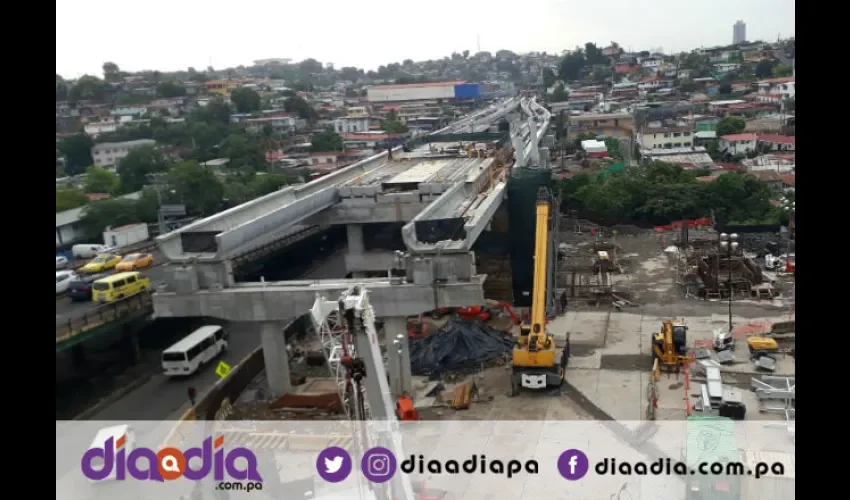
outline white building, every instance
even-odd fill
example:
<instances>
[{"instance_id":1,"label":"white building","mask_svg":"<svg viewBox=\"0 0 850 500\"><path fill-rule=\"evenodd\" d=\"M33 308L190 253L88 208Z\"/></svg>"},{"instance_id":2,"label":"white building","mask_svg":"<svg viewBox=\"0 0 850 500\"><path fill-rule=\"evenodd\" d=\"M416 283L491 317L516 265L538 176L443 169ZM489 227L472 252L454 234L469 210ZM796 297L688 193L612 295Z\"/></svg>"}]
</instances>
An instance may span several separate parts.
<instances>
[{"instance_id":1,"label":"white building","mask_svg":"<svg viewBox=\"0 0 850 500\"><path fill-rule=\"evenodd\" d=\"M641 148L646 150L687 148L693 146L693 136L691 128L686 126L676 126L674 127L646 127L638 135L637 139Z\"/></svg>"},{"instance_id":2,"label":"white building","mask_svg":"<svg viewBox=\"0 0 850 500\"><path fill-rule=\"evenodd\" d=\"M756 150L758 138L757 134L735 134L731 135L722 136L718 142L719 149L723 152L733 155L743 155Z\"/></svg>"},{"instance_id":3,"label":"white building","mask_svg":"<svg viewBox=\"0 0 850 500\"><path fill-rule=\"evenodd\" d=\"M737 63L720 63L712 65L717 73L723 74L735 71L741 68L741 64Z\"/></svg>"},{"instance_id":4,"label":"white building","mask_svg":"<svg viewBox=\"0 0 850 500\"><path fill-rule=\"evenodd\" d=\"M364 133L369 131L370 123L370 119L365 117L360 117L356 118L352 117L341 117L334 120L334 128L335 132L342 135L343 134Z\"/></svg>"},{"instance_id":5,"label":"white building","mask_svg":"<svg viewBox=\"0 0 850 500\"><path fill-rule=\"evenodd\" d=\"M778 95L782 97L782 99L791 99L795 98L795 76L788 77L774 78L760 81L756 83L759 94Z\"/></svg>"},{"instance_id":6,"label":"white building","mask_svg":"<svg viewBox=\"0 0 850 500\"><path fill-rule=\"evenodd\" d=\"M455 99L455 86L466 83L461 81L455 82L441 82L401 85L382 85L370 87L367 91L367 95L370 102L393 102L419 100L440 99Z\"/></svg>"},{"instance_id":7,"label":"white building","mask_svg":"<svg viewBox=\"0 0 850 500\"><path fill-rule=\"evenodd\" d=\"M139 140L111 143L106 143L96 144L91 151L95 166L102 167L108 167L116 165L122 159L127 156L130 151L137 148L147 146L155 146L156 141L152 139L140 139Z\"/></svg>"},{"instance_id":8,"label":"white building","mask_svg":"<svg viewBox=\"0 0 850 500\"><path fill-rule=\"evenodd\" d=\"M263 132L266 127L271 127L271 134L278 136L289 135L295 132L296 125L295 118L287 116L273 117L253 118L244 120L246 127L246 131L253 134L259 134Z\"/></svg>"}]
</instances>

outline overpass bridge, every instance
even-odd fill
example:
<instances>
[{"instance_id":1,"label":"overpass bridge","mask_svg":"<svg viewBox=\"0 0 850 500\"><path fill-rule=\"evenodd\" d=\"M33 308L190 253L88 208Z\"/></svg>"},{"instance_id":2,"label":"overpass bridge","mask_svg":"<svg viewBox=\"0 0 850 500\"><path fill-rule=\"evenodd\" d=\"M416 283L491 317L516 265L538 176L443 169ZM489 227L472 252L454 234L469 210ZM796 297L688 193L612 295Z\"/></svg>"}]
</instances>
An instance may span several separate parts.
<instances>
[{"instance_id":1,"label":"overpass bridge","mask_svg":"<svg viewBox=\"0 0 850 500\"><path fill-rule=\"evenodd\" d=\"M476 273L473 245L504 199L510 167L539 166L549 154L540 154L540 144L547 136L550 114L533 99L512 98L475 113L429 135L435 140L456 134L482 134L503 117L526 115L524 120L513 120L509 139L516 150L513 165L499 165L495 158L396 149L376 155L304 185L290 187L204 219L156 239L160 249L170 262L165 278L152 299L157 317L209 316L238 321L261 321L264 353L272 393L281 394L291 391L283 326L289 319L309 309L317 294L334 297L355 283L367 284L377 316L383 317L388 334L406 334L406 317L431 309L484 303L484 275ZM348 252L345 258L347 270L355 274L373 271L403 270L404 278L236 283L233 271L235 258L310 227L343 224L347 227ZM407 250L403 252L365 252L363 225L382 222L403 223L402 236ZM401 380L410 384L409 368Z\"/></svg>"}]
</instances>

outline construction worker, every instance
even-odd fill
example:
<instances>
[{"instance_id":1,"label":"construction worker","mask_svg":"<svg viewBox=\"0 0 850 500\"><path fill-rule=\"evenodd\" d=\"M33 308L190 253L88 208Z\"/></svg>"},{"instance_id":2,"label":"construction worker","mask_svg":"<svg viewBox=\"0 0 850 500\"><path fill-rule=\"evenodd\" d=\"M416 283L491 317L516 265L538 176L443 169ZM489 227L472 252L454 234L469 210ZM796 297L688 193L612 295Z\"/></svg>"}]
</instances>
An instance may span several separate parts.
<instances>
[{"instance_id":1,"label":"construction worker","mask_svg":"<svg viewBox=\"0 0 850 500\"><path fill-rule=\"evenodd\" d=\"M192 386L191 385L188 389L188 395L191 405L191 406L195 406L196 402L196 389Z\"/></svg>"},{"instance_id":2,"label":"construction worker","mask_svg":"<svg viewBox=\"0 0 850 500\"><path fill-rule=\"evenodd\" d=\"M562 293L560 297L560 301L561 309L562 313L565 313L567 309L567 305L568 303L566 291L562 292Z\"/></svg>"}]
</instances>

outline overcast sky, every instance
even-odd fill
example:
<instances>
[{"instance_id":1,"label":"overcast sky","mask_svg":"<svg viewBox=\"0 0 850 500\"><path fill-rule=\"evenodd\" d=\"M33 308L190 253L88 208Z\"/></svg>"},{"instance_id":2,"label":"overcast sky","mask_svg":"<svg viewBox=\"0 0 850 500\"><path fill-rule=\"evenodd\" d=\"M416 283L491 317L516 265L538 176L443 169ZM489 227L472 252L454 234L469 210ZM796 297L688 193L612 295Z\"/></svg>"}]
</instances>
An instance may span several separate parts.
<instances>
[{"instance_id":1,"label":"overcast sky","mask_svg":"<svg viewBox=\"0 0 850 500\"><path fill-rule=\"evenodd\" d=\"M169 71L180 69L250 65L252 60L267 58L290 58L296 61L310 57L340 66L356 66L369 69L408 58L419 60L440 58L456 51L498 50L559 52L590 41L604 46L613 40L635 51L661 47L665 53L732 42L732 24L739 18L747 24L747 40L773 40L795 34L795 0L715 0L706 3L683 0L525 0L512 2L491 0L432 0L417 2L381 0L340 1L246 0L224 2L189 0L148 0L141 2L94 0L56 0L56 69L65 78L74 78L86 73L101 76L103 62L111 60L127 71L150 69Z\"/></svg>"}]
</instances>

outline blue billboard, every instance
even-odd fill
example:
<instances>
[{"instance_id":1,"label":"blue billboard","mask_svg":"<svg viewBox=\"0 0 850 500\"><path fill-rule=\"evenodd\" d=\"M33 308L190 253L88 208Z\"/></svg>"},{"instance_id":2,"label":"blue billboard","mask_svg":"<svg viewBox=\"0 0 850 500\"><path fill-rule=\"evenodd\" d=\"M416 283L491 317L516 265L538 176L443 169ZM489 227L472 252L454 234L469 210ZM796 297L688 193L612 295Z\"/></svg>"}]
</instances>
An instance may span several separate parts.
<instances>
[{"instance_id":1,"label":"blue billboard","mask_svg":"<svg viewBox=\"0 0 850 500\"><path fill-rule=\"evenodd\" d=\"M480 85L476 83L466 83L462 84L458 84L454 86L455 99L477 99L481 98L481 92Z\"/></svg>"}]
</instances>

